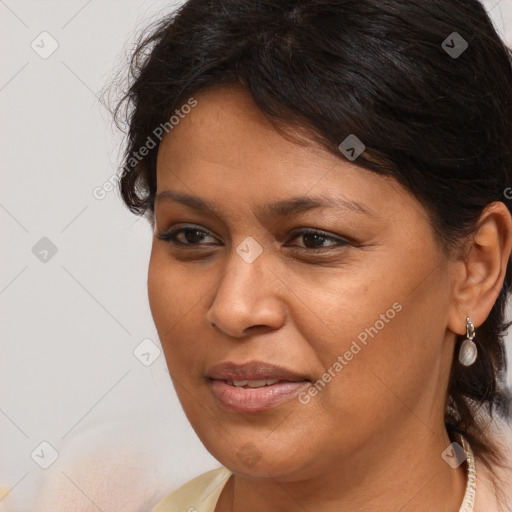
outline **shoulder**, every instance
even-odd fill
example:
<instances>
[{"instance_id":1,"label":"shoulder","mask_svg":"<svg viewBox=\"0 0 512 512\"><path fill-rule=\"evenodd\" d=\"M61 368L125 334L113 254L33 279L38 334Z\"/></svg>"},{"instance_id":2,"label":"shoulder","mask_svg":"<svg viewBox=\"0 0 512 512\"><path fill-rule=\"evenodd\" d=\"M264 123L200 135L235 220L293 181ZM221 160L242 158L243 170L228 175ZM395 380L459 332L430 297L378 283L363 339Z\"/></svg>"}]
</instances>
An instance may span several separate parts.
<instances>
[{"instance_id":1,"label":"shoulder","mask_svg":"<svg viewBox=\"0 0 512 512\"><path fill-rule=\"evenodd\" d=\"M202 474L186 483L161 500L150 512L213 512L215 505L223 487L227 482L232 473L224 467L221 467Z\"/></svg>"}]
</instances>

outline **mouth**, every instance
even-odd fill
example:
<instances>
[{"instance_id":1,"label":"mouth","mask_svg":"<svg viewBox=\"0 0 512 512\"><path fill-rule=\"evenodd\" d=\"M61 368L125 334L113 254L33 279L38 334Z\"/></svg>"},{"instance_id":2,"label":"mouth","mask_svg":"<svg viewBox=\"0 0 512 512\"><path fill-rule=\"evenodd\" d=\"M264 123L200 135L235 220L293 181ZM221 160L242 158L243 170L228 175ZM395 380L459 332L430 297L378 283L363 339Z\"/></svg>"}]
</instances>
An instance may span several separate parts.
<instances>
[{"instance_id":1,"label":"mouth","mask_svg":"<svg viewBox=\"0 0 512 512\"><path fill-rule=\"evenodd\" d=\"M242 363L237 363L229 361L212 366L207 373L207 377L213 380L221 380L238 387L248 386L254 388L273 385L278 382L296 382L310 380L306 375L294 370L289 369L285 367L260 361L253 361Z\"/></svg>"},{"instance_id":2,"label":"mouth","mask_svg":"<svg viewBox=\"0 0 512 512\"><path fill-rule=\"evenodd\" d=\"M218 404L225 411L240 413L260 413L283 406L286 403L291 401L299 394L307 389L311 383L309 380L297 381L288 381L272 379L248 380L242 380L238 381L210 379L209 384L210 391Z\"/></svg>"},{"instance_id":3,"label":"mouth","mask_svg":"<svg viewBox=\"0 0 512 512\"><path fill-rule=\"evenodd\" d=\"M273 409L290 401L303 391L311 384L311 380L306 376L294 370L261 361L253 361L242 363L236 363L228 361L216 365L210 368L207 374L210 390L219 405L226 411L241 413L256 413Z\"/></svg>"},{"instance_id":4,"label":"mouth","mask_svg":"<svg viewBox=\"0 0 512 512\"><path fill-rule=\"evenodd\" d=\"M282 380L276 379L268 379L250 380L244 379L246 380L225 380L226 384L234 387L246 389L253 389L271 386L278 383L291 382L291 381Z\"/></svg>"}]
</instances>

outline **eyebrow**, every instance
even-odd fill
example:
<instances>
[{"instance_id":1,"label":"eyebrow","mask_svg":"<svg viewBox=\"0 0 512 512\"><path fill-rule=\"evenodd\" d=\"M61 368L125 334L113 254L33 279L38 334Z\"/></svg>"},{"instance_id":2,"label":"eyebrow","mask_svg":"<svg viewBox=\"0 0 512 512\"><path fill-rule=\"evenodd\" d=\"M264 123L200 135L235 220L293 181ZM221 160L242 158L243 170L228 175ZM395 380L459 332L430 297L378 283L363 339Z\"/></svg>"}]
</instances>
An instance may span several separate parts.
<instances>
[{"instance_id":1,"label":"eyebrow","mask_svg":"<svg viewBox=\"0 0 512 512\"><path fill-rule=\"evenodd\" d=\"M354 211L354 212L370 216L376 216L376 214L367 206L357 201L350 201L344 198L321 195L313 196L298 196L263 205L256 206L256 213L262 217L272 215L279 217L287 217L299 213L314 209L330 207ZM212 202L199 197L185 193L169 190L165 190L156 195L155 204L164 201L173 201L196 210L207 213L212 213L220 218L221 214Z\"/></svg>"}]
</instances>

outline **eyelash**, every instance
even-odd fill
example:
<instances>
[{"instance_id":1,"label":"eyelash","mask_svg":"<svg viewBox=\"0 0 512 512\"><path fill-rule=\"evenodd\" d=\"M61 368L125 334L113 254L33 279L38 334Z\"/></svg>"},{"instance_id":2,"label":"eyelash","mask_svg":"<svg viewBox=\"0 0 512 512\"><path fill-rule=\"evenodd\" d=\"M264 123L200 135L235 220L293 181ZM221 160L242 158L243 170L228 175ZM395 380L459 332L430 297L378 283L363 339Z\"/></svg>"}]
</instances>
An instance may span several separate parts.
<instances>
[{"instance_id":1,"label":"eyelash","mask_svg":"<svg viewBox=\"0 0 512 512\"><path fill-rule=\"evenodd\" d=\"M209 232L198 228L188 227L183 227L157 235L157 238L167 243L173 244L175 246L181 248L199 246L208 244L192 243L185 243L177 241L176 238L180 233L195 232L204 235L212 236ZM325 234L323 231L312 229L304 229L294 234L292 240L301 236L310 235L317 235L327 241L336 241L335 245L324 247L311 248L299 246L297 249L309 251L324 251L333 249L337 247L349 245L349 242L343 239Z\"/></svg>"}]
</instances>

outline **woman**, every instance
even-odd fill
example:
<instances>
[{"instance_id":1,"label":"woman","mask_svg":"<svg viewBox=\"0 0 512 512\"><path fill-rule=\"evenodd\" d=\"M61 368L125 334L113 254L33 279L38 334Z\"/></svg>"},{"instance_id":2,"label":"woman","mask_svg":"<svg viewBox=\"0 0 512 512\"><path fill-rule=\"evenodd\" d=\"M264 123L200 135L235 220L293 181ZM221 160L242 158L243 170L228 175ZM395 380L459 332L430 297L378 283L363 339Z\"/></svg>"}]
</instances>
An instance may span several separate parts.
<instances>
[{"instance_id":1,"label":"woman","mask_svg":"<svg viewBox=\"0 0 512 512\"><path fill-rule=\"evenodd\" d=\"M498 469L506 464L498 438L487 426L495 412L510 422L510 396L505 386L504 312L511 276L512 220L507 190L512 186L512 54L499 37L480 2L377 0L190 0L155 27L138 45L132 61L132 81L116 113L127 112L129 128L120 192L131 212L148 217L154 233L148 280L150 306L177 395L196 434L222 467L200 476L163 499L153 511L276 512L303 510L490 512L511 510Z\"/></svg>"}]
</instances>

